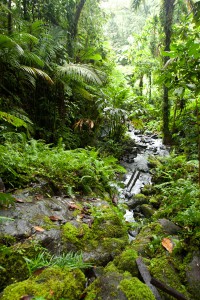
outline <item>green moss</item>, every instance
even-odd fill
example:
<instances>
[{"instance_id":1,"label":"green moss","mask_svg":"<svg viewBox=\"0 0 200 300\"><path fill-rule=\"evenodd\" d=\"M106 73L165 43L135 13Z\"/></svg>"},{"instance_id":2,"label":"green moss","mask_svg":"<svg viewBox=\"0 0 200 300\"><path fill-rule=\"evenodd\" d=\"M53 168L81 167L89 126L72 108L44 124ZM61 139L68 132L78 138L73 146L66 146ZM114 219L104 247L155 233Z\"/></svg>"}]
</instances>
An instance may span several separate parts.
<instances>
[{"instance_id":1,"label":"green moss","mask_svg":"<svg viewBox=\"0 0 200 300\"><path fill-rule=\"evenodd\" d=\"M94 219L92 226L90 228L87 224L81 223L77 224L77 226L72 225L70 222L66 223L63 227L62 234L62 238L65 243L69 243L75 246L79 250L83 250L87 251L95 248L99 245L103 247L106 251L110 251L115 255L119 253L128 243L128 239L127 228L119 211L112 207L106 206L102 206L104 207L99 207L92 211Z\"/></svg>"},{"instance_id":2,"label":"green moss","mask_svg":"<svg viewBox=\"0 0 200 300\"><path fill-rule=\"evenodd\" d=\"M115 258L113 262L119 270L123 271L127 271L131 273L133 277L134 276L138 276L138 269L136 263L136 259L138 256L137 252L130 248L129 248L125 250L118 256L116 257Z\"/></svg>"},{"instance_id":3,"label":"green moss","mask_svg":"<svg viewBox=\"0 0 200 300\"><path fill-rule=\"evenodd\" d=\"M153 222L148 225L143 227L140 232L132 243L132 248L137 252L143 256L148 258L154 256L155 252L155 251L159 250L161 252L165 251L164 250L160 242L161 239L164 234L162 226L157 222ZM151 245L152 247L156 246L156 248L152 249Z\"/></svg>"},{"instance_id":4,"label":"green moss","mask_svg":"<svg viewBox=\"0 0 200 300\"><path fill-rule=\"evenodd\" d=\"M13 247L1 246L0 249L0 266L1 264L0 273L0 279L1 277L0 284L0 291L8 285L12 283L20 281L25 279L28 278L29 274L27 266L25 261L23 257L23 250L19 251L18 251Z\"/></svg>"},{"instance_id":5,"label":"green moss","mask_svg":"<svg viewBox=\"0 0 200 300\"><path fill-rule=\"evenodd\" d=\"M1 235L0 238L0 247L1 245L10 246L16 243L16 238L12 236L8 235Z\"/></svg>"},{"instance_id":6,"label":"green moss","mask_svg":"<svg viewBox=\"0 0 200 300\"><path fill-rule=\"evenodd\" d=\"M186 289L182 284L179 277L178 273L175 269L171 259L165 256L163 256L159 258L155 258L151 260L150 269L152 276L162 281L186 296L188 295ZM166 300L170 299L174 299L174 298L164 293L164 296Z\"/></svg>"},{"instance_id":7,"label":"green moss","mask_svg":"<svg viewBox=\"0 0 200 300\"><path fill-rule=\"evenodd\" d=\"M42 296L47 300L54 298L54 299L67 298L65 299L75 300L79 299L83 292L85 287L86 280L84 274L78 269L71 271L67 269L61 269L57 267L53 267L47 269L42 272L39 276L30 278L27 280L9 286L5 289L3 293L2 300L13 300L20 299L24 295Z\"/></svg>"},{"instance_id":8,"label":"green moss","mask_svg":"<svg viewBox=\"0 0 200 300\"><path fill-rule=\"evenodd\" d=\"M101 296L97 296L100 292L101 291L100 284L100 279L96 279L87 289L87 294L85 298L85 300L103 300Z\"/></svg>"},{"instance_id":9,"label":"green moss","mask_svg":"<svg viewBox=\"0 0 200 300\"><path fill-rule=\"evenodd\" d=\"M149 288L148 287L148 286L141 282L140 281L139 279L134 277L134 278L129 279L125 279L121 281L119 286L126 296L128 300L155 300L155 298L153 294Z\"/></svg>"},{"instance_id":10,"label":"green moss","mask_svg":"<svg viewBox=\"0 0 200 300\"><path fill-rule=\"evenodd\" d=\"M43 216L43 222L42 227L47 230L54 229L59 229L60 227L61 226L57 225L53 222L52 222L48 216Z\"/></svg>"}]
</instances>

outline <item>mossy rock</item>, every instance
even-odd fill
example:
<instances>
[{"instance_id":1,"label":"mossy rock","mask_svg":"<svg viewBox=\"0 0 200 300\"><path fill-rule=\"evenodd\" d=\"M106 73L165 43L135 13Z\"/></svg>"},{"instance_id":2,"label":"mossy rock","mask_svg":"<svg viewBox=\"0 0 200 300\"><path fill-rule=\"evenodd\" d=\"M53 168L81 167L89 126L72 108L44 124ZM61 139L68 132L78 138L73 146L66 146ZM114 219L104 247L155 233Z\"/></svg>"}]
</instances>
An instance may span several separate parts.
<instances>
[{"instance_id":1,"label":"mossy rock","mask_svg":"<svg viewBox=\"0 0 200 300\"><path fill-rule=\"evenodd\" d=\"M115 257L115 260L114 258L113 262L118 269L119 270L124 272L126 271L130 272L132 276L137 277L138 275L138 268L136 263L136 259L138 256L137 252L130 248L128 248L122 252L119 256Z\"/></svg>"},{"instance_id":2,"label":"mossy rock","mask_svg":"<svg viewBox=\"0 0 200 300\"><path fill-rule=\"evenodd\" d=\"M41 251L45 251L45 250L39 243L35 242L26 241L23 243L17 243L9 247L5 246L6 245L0 246L0 267L1 265L0 272L0 290L1 290L10 284L27 279L30 275L28 269L25 259L25 257L31 259L36 257Z\"/></svg>"},{"instance_id":3,"label":"mossy rock","mask_svg":"<svg viewBox=\"0 0 200 300\"><path fill-rule=\"evenodd\" d=\"M134 277L130 279L125 279L121 281L119 287L125 294L128 300L154 300L156 299L151 291L148 286L141 282L138 278Z\"/></svg>"},{"instance_id":4,"label":"mossy rock","mask_svg":"<svg viewBox=\"0 0 200 300\"><path fill-rule=\"evenodd\" d=\"M160 257L151 259L150 267L149 267L151 275L157 279L163 282L167 285L175 289L186 296L186 298L188 297L188 293L185 287L181 281L178 273L174 267L174 266L171 259L165 256ZM173 300L174 298L163 292L160 293L164 296L164 299L169 300Z\"/></svg>"},{"instance_id":5,"label":"mossy rock","mask_svg":"<svg viewBox=\"0 0 200 300\"><path fill-rule=\"evenodd\" d=\"M91 252L97 249L101 252L109 252L110 256L114 256L120 253L125 247L128 243L127 225L126 225L122 215L115 208L107 206L103 206L98 208L98 212L92 216L94 220L92 225L90 227L88 224L80 223L73 224L68 222L63 226L62 231L62 238L64 246L68 250L81 250L87 253Z\"/></svg>"},{"instance_id":6,"label":"mossy rock","mask_svg":"<svg viewBox=\"0 0 200 300\"><path fill-rule=\"evenodd\" d=\"M150 218L154 215L155 211L151 205L146 204L142 204L140 208L140 210L145 217L146 218Z\"/></svg>"},{"instance_id":7,"label":"mossy rock","mask_svg":"<svg viewBox=\"0 0 200 300\"><path fill-rule=\"evenodd\" d=\"M118 288L119 285L122 280L128 276L130 279L130 275L125 276L117 271L117 270L112 269L112 271L108 270L102 275L95 280L86 290L86 295L85 300L106 300L104 299L114 300L118 299L123 300L127 300L127 299L123 291Z\"/></svg>"},{"instance_id":8,"label":"mossy rock","mask_svg":"<svg viewBox=\"0 0 200 300\"><path fill-rule=\"evenodd\" d=\"M135 240L132 241L131 246L138 254L148 258L152 256L155 253L152 253L151 244L153 243L154 245L154 241L157 237L159 239L157 239L159 243L158 245L155 245L160 247L160 251L162 252L164 251L161 245L160 241L162 237L164 234L162 226L157 222L153 222L148 225L144 226L140 231Z\"/></svg>"},{"instance_id":9,"label":"mossy rock","mask_svg":"<svg viewBox=\"0 0 200 300\"><path fill-rule=\"evenodd\" d=\"M66 299L75 300L80 299L80 297L83 293L85 287L86 281L85 276L82 271L78 269L71 271L66 268L62 269L58 267L53 267L44 270L41 274L36 277L32 277L24 281L10 285L4 290L1 300L14 300L21 299L21 297L25 295L36 296L40 296L45 298L45 300L54 299L59 299L63 298Z\"/></svg>"},{"instance_id":10,"label":"mossy rock","mask_svg":"<svg viewBox=\"0 0 200 300\"><path fill-rule=\"evenodd\" d=\"M143 194L137 194L133 196L133 198L126 203L130 209L135 209L137 206L141 206L143 204L147 204L149 202L148 197Z\"/></svg>"},{"instance_id":11,"label":"mossy rock","mask_svg":"<svg viewBox=\"0 0 200 300\"><path fill-rule=\"evenodd\" d=\"M0 267L1 265L0 272L0 291L1 291L8 285L25 279L29 277L29 272L25 261L23 257L24 253L23 253L22 247L20 252L20 250L16 250L16 248L14 247L1 246L0 249Z\"/></svg>"},{"instance_id":12,"label":"mossy rock","mask_svg":"<svg viewBox=\"0 0 200 300\"><path fill-rule=\"evenodd\" d=\"M104 269L104 274L95 280L86 290L87 296L86 294L85 300L106 300L104 299L115 300L156 300L152 293L150 289L136 278L131 276L129 272L120 273L117 269L115 265L112 263Z\"/></svg>"}]
</instances>

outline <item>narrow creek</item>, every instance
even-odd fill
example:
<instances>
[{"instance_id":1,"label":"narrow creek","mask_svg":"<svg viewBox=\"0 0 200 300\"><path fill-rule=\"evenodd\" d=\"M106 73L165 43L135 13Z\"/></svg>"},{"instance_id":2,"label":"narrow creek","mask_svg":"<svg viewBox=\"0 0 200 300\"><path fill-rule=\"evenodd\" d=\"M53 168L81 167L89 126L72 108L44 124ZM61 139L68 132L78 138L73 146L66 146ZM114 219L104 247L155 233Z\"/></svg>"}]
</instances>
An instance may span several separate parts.
<instances>
[{"instance_id":1,"label":"narrow creek","mask_svg":"<svg viewBox=\"0 0 200 300\"><path fill-rule=\"evenodd\" d=\"M134 141L135 145L130 152L125 155L124 156L121 161L121 165L127 170L127 173L124 180L124 188L120 190L120 196L121 202L126 203L135 195L140 194L142 187L148 184L151 184L151 180L152 176L150 172L148 161L149 156L166 156L170 154L166 146L162 144L162 139L157 136L159 135L148 132L144 134L137 130L136 130L131 126L129 129L129 134L130 138ZM135 222L134 215L134 211L131 209L127 209L124 217L127 222ZM131 235L129 239L134 239Z\"/></svg>"}]
</instances>

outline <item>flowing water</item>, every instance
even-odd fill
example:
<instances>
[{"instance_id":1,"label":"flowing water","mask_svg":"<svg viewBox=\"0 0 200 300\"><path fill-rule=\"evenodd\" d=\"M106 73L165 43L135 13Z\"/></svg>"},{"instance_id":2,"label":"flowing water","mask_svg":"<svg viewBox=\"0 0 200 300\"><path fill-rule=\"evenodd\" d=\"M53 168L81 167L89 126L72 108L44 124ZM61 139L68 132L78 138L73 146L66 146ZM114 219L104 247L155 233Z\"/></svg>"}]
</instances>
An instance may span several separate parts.
<instances>
[{"instance_id":1,"label":"flowing water","mask_svg":"<svg viewBox=\"0 0 200 300\"><path fill-rule=\"evenodd\" d=\"M168 150L162 143L162 139L155 134L149 133L143 134L133 128L130 128L129 133L131 139L135 142L135 146L133 150L130 154L126 154L126 156L122 159L121 164L126 168L127 172L124 182L125 187L120 191L120 198L122 202L126 202L133 196L141 192L142 187L147 184L151 184L151 175L148 164L148 156L165 156L169 154ZM135 222L134 217L134 212L131 210L126 210L125 220L129 222Z\"/></svg>"}]
</instances>

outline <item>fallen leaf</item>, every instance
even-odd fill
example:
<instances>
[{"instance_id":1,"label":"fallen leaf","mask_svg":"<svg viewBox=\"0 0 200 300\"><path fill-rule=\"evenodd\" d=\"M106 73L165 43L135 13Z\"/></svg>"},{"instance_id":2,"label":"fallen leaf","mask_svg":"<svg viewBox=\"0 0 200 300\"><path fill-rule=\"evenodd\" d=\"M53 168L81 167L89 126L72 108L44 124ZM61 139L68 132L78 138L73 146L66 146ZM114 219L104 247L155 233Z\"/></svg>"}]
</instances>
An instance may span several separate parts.
<instances>
[{"instance_id":1,"label":"fallen leaf","mask_svg":"<svg viewBox=\"0 0 200 300\"><path fill-rule=\"evenodd\" d=\"M169 238L163 238L162 242L162 246L170 253L172 253L173 249L173 244Z\"/></svg>"},{"instance_id":2,"label":"fallen leaf","mask_svg":"<svg viewBox=\"0 0 200 300\"><path fill-rule=\"evenodd\" d=\"M27 295L25 295L21 297L20 300L29 300L33 299L33 296Z\"/></svg>"},{"instance_id":3,"label":"fallen leaf","mask_svg":"<svg viewBox=\"0 0 200 300\"><path fill-rule=\"evenodd\" d=\"M45 229L41 227L37 226L33 226L33 227L36 231L43 232L45 231Z\"/></svg>"},{"instance_id":4,"label":"fallen leaf","mask_svg":"<svg viewBox=\"0 0 200 300\"><path fill-rule=\"evenodd\" d=\"M78 205L74 204L69 204L68 207L69 210L75 210L76 209L81 210L81 209Z\"/></svg>"},{"instance_id":5,"label":"fallen leaf","mask_svg":"<svg viewBox=\"0 0 200 300\"><path fill-rule=\"evenodd\" d=\"M37 276L41 274L46 268L46 266L39 268L33 272L33 275Z\"/></svg>"},{"instance_id":6,"label":"fallen leaf","mask_svg":"<svg viewBox=\"0 0 200 300\"><path fill-rule=\"evenodd\" d=\"M43 195L39 194L35 196L35 199L38 200L38 201L43 199L44 198Z\"/></svg>"},{"instance_id":7,"label":"fallen leaf","mask_svg":"<svg viewBox=\"0 0 200 300\"><path fill-rule=\"evenodd\" d=\"M61 220L63 219L58 216L51 215L53 216L49 216L49 219L52 221L56 221Z\"/></svg>"},{"instance_id":8,"label":"fallen leaf","mask_svg":"<svg viewBox=\"0 0 200 300\"><path fill-rule=\"evenodd\" d=\"M19 203L24 203L24 200L19 198L15 198L15 201Z\"/></svg>"}]
</instances>

